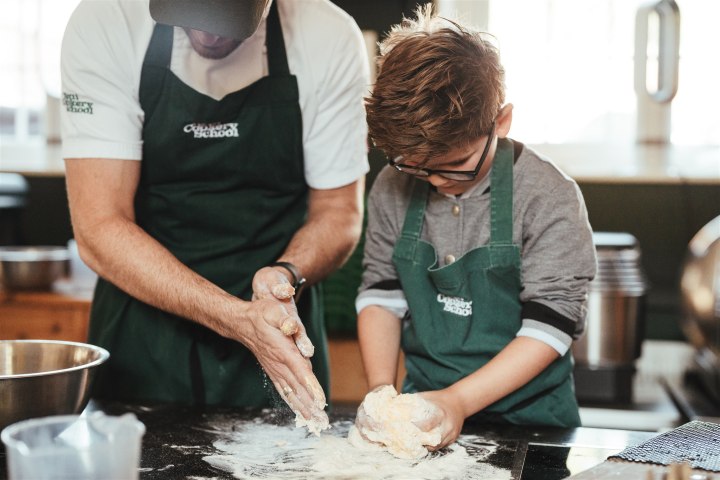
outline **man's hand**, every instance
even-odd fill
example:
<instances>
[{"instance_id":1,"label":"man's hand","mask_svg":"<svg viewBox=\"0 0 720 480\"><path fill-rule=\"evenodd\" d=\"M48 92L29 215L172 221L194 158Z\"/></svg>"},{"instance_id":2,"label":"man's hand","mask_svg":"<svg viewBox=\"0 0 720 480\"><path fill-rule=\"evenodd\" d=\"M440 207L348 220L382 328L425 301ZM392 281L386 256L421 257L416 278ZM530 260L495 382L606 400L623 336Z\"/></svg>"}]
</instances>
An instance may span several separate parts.
<instances>
[{"instance_id":1,"label":"man's hand","mask_svg":"<svg viewBox=\"0 0 720 480\"><path fill-rule=\"evenodd\" d=\"M420 424L415 424L423 431L428 432L440 426L441 439L440 443L434 446L428 446L428 450L433 451L438 450L454 442L460 434L465 418L460 404L456 398L446 389L442 390L430 391L419 393L421 397L435 406L435 412L425 421Z\"/></svg>"},{"instance_id":2,"label":"man's hand","mask_svg":"<svg viewBox=\"0 0 720 480\"><path fill-rule=\"evenodd\" d=\"M281 302L292 315L280 326L281 331L286 335L291 335L294 339L297 347L303 356L307 358L312 357L314 353L314 347L308 336L304 327L297 313L297 309L293 299L294 293L294 289L285 276L279 270L269 267L264 267L257 271L253 279L253 300L260 299L275 299Z\"/></svg>"},{"instance_id":3,"label":"man's hand","mask_svg":"<svg viewBox=\"0 0 720 480\"><path fill-rule=\"evenodd\" d=\"M314 348L299 317L291 293L288 297L286 287L292 288L285 276L276 269L267 267L259 270L253 278L253 301L246 304L247 308L245 315L251 328L242 341L252 351L282 397L293 411L299 412L308 420L324 415L326 397L317 379L313 373L309 358L314 354Z\"/></svg>"}]
</instances>

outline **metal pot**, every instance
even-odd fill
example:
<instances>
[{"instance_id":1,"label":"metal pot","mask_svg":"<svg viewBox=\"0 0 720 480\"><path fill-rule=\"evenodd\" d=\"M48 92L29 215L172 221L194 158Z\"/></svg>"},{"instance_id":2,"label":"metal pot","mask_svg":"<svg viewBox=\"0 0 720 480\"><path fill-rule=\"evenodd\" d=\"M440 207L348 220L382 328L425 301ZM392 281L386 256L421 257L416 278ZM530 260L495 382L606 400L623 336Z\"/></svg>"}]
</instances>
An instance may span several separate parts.
<instances>
[{"instance_id":1,"label":"metal pot","mask_svg":"<svg viewBox=\"0 0 720 480\"><path fill-rule=\"evenodd\" d=\"M578 364L596 367L632 366L634 362L640 356L644 325L646 283L640 265L640 250L636 238L628 233L596 232L594 238L598 260L598 274L590 285L588 297L588 310L585 335L573 344L573 354Z\"/></svg>"},{"instance_id":2,"label":"metal pot","mask_svg":"<svg viewBox=\"0 0 720 480\"><path fill-rule=\"evenodd\" d=\"M612 292L590 291L588 301L588 320L585 335L573 344L573 354L577 363L595 367L608 367L633 365L636 359L640 357L643 336L642 332L645 303L645 295L630 296L626 293L618 292Z\"/></svg>"},{"instance_id":3,"label":"metal pot","mask_svg":"<svg viewBox=\"0 0 720 480\"><path fill-rule=\"evenodd\" d=\"M0 429L10 424L24 419L54 415L76 414L83 410L89 400L90 388L99 366L109 358L109 353L104 349L93 345L71 342L43 340L13 340L0 342Z\"/></svg>"},{"instance_id":4,"label":"metal pot","mask_svg":"<svg viewBox=\"0 0 720 480\"><path fill-rule=\"evenodd\" d=\"M632 389L636 359L640 357L644 326L646 282L640 267L640 250L636 238L628 233L596 232L594 238L598 260L598 273L589 287L585 335L573 343L572 351L576 360L574 375L576 396L580 402L604 402L628 404L632 402Z\"/></svg>"},{"instance_id":5,"label":"metal pot","mask_svg":"<svg viewBox=\"0 0 720 480\"><path fill-rule=\"evenodd\" d=\"M70 255L67 247L47 246L30 246L24 247L13 246L9 247L0 247L0 285L7 290L49 290L54 282L68 272Z\"/></svg>"}]
</instances>

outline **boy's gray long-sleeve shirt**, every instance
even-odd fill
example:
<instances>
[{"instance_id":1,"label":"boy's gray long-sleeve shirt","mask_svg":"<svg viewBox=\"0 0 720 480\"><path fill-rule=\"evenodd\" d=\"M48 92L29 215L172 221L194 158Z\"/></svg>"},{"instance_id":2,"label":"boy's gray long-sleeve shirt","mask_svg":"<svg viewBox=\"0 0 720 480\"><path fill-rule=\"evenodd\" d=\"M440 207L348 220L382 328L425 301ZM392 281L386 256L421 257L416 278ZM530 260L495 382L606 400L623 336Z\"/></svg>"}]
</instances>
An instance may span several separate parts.
<instances>
[{"instance_id":1,"label":"boy's gray long-sleeve shirt","mask_svg":"<svg viewBox=\"0 0 720 480\"><path fill-rule=\"evenodd\" d=\"M596 272L595 248L583 198L577 184L549 160L526 146L515 141L513 221L513 241L521 247L522 288L519 299L522 305L522 325L517 335L533 337L551 346L562 355L569 349L573 338L578 338L584 330L588 287ZM375 180L368 198L368 224L366 232L362 281L356 303L357 312L370 305L381 306L402 318L407 314L407 303L391 259L395 244L400 235L414 182L420 181L386 166ZM441 266L450 263L472 249L488 244L490 237L490 174L460 198L444 195L432 190L429 196L421 238L434 246Z\"/></svg>"}]
</instances>

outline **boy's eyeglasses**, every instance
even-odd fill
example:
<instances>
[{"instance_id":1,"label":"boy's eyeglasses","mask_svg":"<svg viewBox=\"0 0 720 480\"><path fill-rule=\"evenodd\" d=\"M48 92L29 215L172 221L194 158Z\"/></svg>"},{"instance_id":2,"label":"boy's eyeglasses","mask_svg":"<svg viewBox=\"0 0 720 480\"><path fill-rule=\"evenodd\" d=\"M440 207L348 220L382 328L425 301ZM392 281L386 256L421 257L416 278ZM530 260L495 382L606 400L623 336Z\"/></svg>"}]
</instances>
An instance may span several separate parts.
<instances>
[{"instance_id":1,"label":"boy's eyeglasses","mask_svg":"<svg viewBox=\"0 0 720 480\"><path fill-rule=\"evenodd\" d=\"M477 165L474 170L468 171L433 169L400 163L404 157L400 156L388 160L389 165L401 172L420 177L428 177L431 175L437 175L448 180L459 181L471 181L475 179L482 166L486 160L490 147L494 137L495 122L493 121L486 144Z\"/></svg>"}]
</instances>

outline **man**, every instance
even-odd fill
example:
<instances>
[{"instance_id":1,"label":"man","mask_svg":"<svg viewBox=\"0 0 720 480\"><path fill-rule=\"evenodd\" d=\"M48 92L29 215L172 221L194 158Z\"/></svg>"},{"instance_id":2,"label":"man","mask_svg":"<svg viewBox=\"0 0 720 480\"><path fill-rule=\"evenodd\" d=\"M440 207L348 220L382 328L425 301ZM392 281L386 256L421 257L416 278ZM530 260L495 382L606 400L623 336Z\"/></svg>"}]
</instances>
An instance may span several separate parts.
<instances>
[{"instance_id":1,"label":"man","mask_svg":"<svg viewBox=\"0 0 720 480\"><path fill-rule=\"evenodd\" d=\"M361 230L363 179L367 170L366 135L362 98L369 80L361 34L352 19L326 0L213 0L83 0L72 16L63 41L63 148L73 228L83 260L101 276L93 301L89 341L108 348L112 355L96 394L118 398L204 404L260 406L268 404L268 390L263 371L294 409L309 419L326 400L307 359L317 346L312 365L327 389L328 367L317 282L346 260L357 241ZM297 290L307 281L297 312L292 298L275 298L272 286L289 282Z\"/></svg>"}]
</instances>

